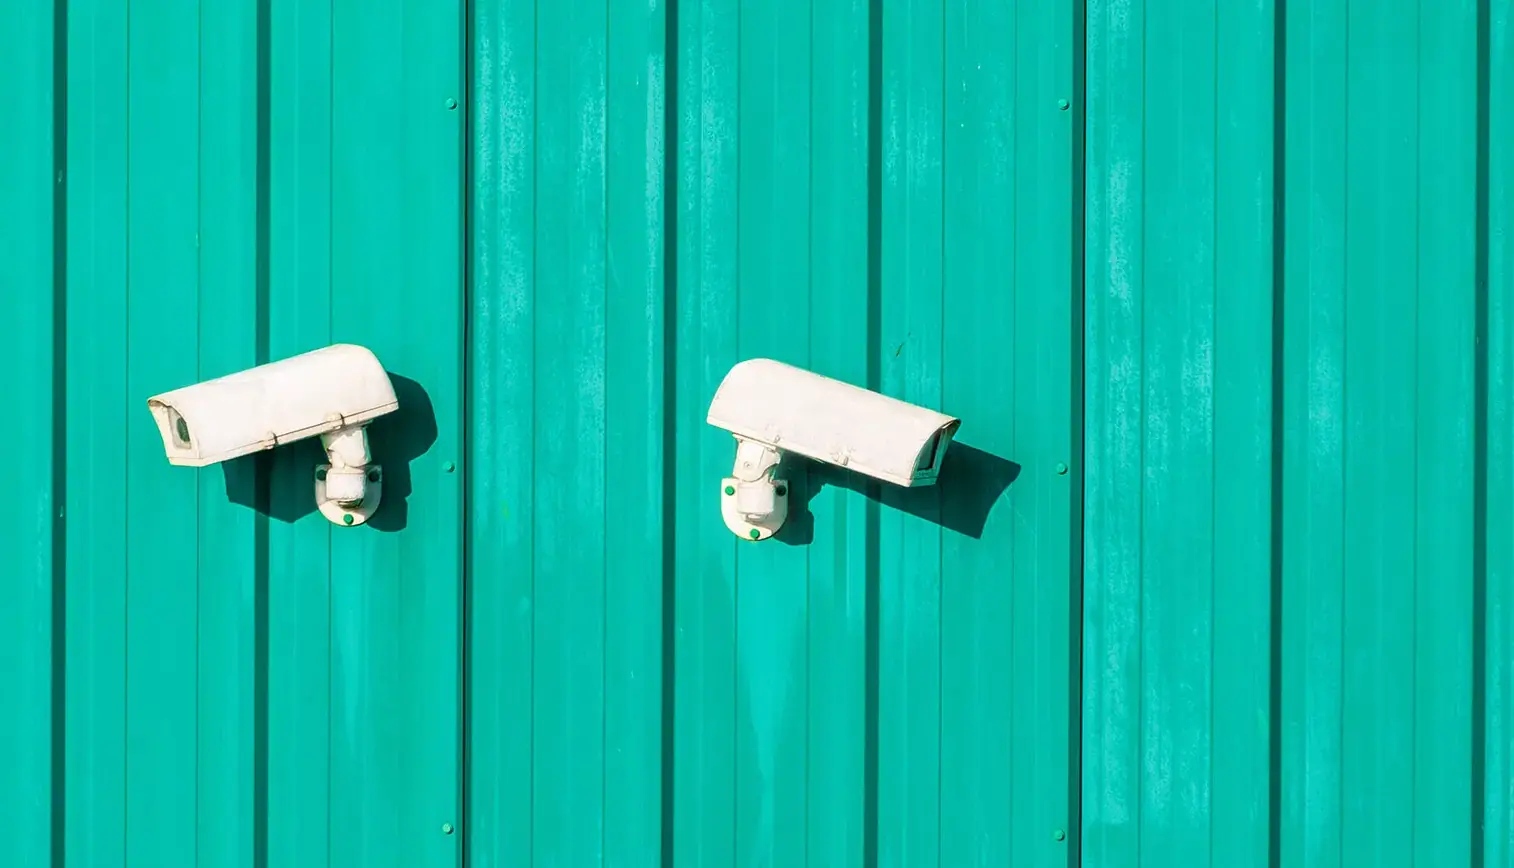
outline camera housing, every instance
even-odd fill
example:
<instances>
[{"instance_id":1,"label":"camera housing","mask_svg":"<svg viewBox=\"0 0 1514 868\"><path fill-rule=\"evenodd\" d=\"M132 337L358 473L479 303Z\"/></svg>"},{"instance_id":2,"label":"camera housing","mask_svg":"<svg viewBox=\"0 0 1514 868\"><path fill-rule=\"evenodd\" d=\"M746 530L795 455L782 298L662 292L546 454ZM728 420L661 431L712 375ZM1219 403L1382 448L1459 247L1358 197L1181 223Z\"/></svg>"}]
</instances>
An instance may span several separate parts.
<instances>
[{"instance_id":1,"label":"camera housing","mask_svg":"<svg viewBox=\"0 0 1514 868\"><path fill-rule=\"evenodd\" d=\"M147 401L170 465L203 467L319 435L330 462L315 469L316 499L322 513L335 523L351 527L365 522L378 507L382 494L382 467L370 463L366 427L372 420L398 410L398 400L388 374L370 349L350 344L337 344L157 395Z\"/></svg>"},{"instance_id":2,"label":"camera housing","mask_svg":"<svg viewBox=\"0 0 1514 868\"><path fill-rule=\"evenodd\" d=\"M792 453L907 488L935 484L945 454L961 422L957 418L774 360L757 357L734 365L717 389L708 411L707 423L731 432L738 442L734 473L722 481L722 512L728 528L744 539L760 541L776 533L787 517L788 484L775 476L785 453Z\"/></svg>"}]
</instances>

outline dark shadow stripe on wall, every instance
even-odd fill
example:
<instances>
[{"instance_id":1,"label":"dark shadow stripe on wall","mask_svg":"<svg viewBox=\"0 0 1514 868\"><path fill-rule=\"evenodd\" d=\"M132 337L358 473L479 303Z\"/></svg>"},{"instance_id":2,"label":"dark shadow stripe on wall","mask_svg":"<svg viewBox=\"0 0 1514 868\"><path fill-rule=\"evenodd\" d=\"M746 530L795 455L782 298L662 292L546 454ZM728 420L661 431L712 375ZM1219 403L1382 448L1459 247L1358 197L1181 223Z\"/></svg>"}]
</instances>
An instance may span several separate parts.
<instances>
[{"instance_id":1,"label":"dark shadow stripe on wall","mask_svg":"<svg viewBox=\"0 0 1514 868\"><path fill-rule=\"evenodd\" d=\"M865 868L877 868L879 855L879 716L881 588L880 573L881 485L871 480L865 485L865 608L864 770L863 859ZM883 18L883 0L870 0L868 27L867 189L868 205L867 250L867 388L881 392L882 340L882 218Z\"/></svg>"},{"instance_id":2,"label":"dark shadow stripe on wall","mask_svg":"<svg viewBox=\"0 0 1514 868\"><path fill-rule=\"evenodd\" d=\"M472 582L474 505L473 470L473 433L476 415L473 410L474 368L474 328L471 313L476 298L474 254L475 208L476 203L473 144L478 133L475 78L477 45L473 2L464 0L462 30L463 47L460 103L465 109L459 160L462 168L461 261L462 296L460 317L462 342L459 363L462 374L458 452L463 458L460 483L459 620L459 731L458 746L459 789L458 816L462 821L458 833L459 864L467 864L472 848L471 802L474 785L472 740L469 724L472 712L473 668L473 586Z\"/></svg>"},{"instance_id":3,"label":"dark shadow stripe on wall","mask_svg":"<svg viewBox=\"0 0 1514 868\"><path fill-rule=\"evenodd\" d=\"M51 780L50 857L53 868L62 868L66 863L65 813L66 693L66 580L67 576L65 496L67 489L67 405L66 394L67 372L67 162L68 0L55 0L53 8L52 154L53 166L52 252L52 427L51 504L52 508L51 569Z\"/></svg>"},{"instance_id":4,"label":"dark shadow stripe on wall","mask_svg":"<svg viewBox=\"0 0 1514 868\"><path fill-rule=\"evenodd\" d=\"M1282 790L1283 774L1282 717L1283 516L1284 452L1285 349L1284 336L1285 310L1285 240L1286 66L1287 0L1275 0L1274 18L1273 171L1271 390L1270 595L1268 752L1269 756L1268 815L1269 866L1280 868L1282 862Z\"/></svg>"},{"instance_id":5,"label":"dark shadow stripe on wall","mask_svg":"<svg viewBox=\"0 0 1514 868\"><path fill-rule=\"evenodd\" d=\"M676 679L677 491L677 413L678 217L678 117L679 0L665 0L663 69L662 252L663 259L662 378L662 452L661 645L661 737L660 862L663 868L674 867L675 821Z\"/></svg>"},{"instance_id":6,"label":"dark shadow stripe on wall","mask_svg":"<svg viewBox=\"0 0 1514 868\"><path fill-rule=\"evenodd\" d=\"M1476 126L1474 276L1474 320L1475 324L1474 393L1472 605L1473 621L1471 642L1472 662L1470 846L1472 868L1483 868L1485 861L1486 764L1487 624L1487 578L1489 450L1489 417L1490 165L1491 32L1494 26L1489 0L1478 0L1476 12Z\"/></svg>"},{"instance_id":7,"label":"dark shadow stripe on wall","mask_svg":"<svg viewBox=\"0 0 1514 868\"><path fill-rule=\"evenodd\" d=\"M1068 674L1070 682L1068 716L1068 787L1067 792L1068 866L1081 866L1082 793L1083 625L1084 523L1084 488L1087 464L1085 431L1086 395L1086 217L1087 31L1087 1L1077 0L1072 13L1073 88L1072 103L1077 113L1071 132L1071 256L1070 345L1071 399L1069 455L1074 456L1069 503L1069 571Z\"/></svg>"},{"instance_id":8,"label":"dark shadow stripe on wall","mask_svg":"<svg viewBox=\"0 0 1514 868\"><path fill-rule=\"evenodd\" d=\"M253 782L252 855L254 868L266 868L268 861L269 695L269 618L270 550L269 517L271 513L274 461L271 451L259 454L255 462L254 566L253 643ZM256 133L255 158L255 270L254 283L256 320L254 338L255 364L270 362L270 247L271 225L270 197L271 107L271 0L257 0L255 30Z\"/></svg>"}]
</instances>

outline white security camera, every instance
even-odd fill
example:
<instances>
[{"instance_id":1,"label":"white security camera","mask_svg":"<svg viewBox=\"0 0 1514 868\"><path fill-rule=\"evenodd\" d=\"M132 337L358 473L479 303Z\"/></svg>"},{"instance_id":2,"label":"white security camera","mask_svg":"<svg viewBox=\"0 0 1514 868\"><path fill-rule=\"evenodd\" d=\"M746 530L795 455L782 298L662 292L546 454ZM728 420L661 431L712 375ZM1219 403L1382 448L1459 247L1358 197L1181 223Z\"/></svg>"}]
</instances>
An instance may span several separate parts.
<instances>
[{"instance_id":1,"label":"white security camera","mask_svg":"<svg viewBox=\"0 0 1514 868\"><path fill-rule=\"evenodd\" d=\"M335 523L350 527L366 522L380 504L382 489L382 467L370 464L366 427L373 419L398 410L398 401L389 376L371 351L361 346L338 344L158 395L147 402L161 435L169 463L199 468L318 435L331 463L315 469L315 499L322 514Z\"/></svg>"},{"instance_id":2,"label":"white security camera","mask_svg":"<svg viewBox=\"0 0 1514 868\"><path fill-rule=\"evenodd\" d=\"M774 475L785 451L841 467L906 488L934 484L946 451L960 423L959 419L773 360L753 359L735 364L718 387L708 413L707 423L732 432L737 442L734 476L722 480L722 514L728 528L742 538L757 541L769 538L780 529L788 513L788 484Z\"/></svg>"}]
</instances>

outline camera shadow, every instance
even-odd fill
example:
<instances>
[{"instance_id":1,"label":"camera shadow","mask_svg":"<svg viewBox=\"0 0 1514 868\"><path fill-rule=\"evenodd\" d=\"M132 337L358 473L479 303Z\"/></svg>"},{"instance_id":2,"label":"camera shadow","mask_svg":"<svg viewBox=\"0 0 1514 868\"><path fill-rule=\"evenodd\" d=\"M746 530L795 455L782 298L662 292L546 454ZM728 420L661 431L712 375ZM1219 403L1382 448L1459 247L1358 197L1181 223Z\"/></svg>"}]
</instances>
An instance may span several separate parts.
<instances>
[{"instance_id":1,"label":"camera shadow","mask_svg":"<svg viewBox=\"0 0 1514 868\"><path fill-rule=\"evenodd\" d=\"M408 498L412 492L411 463L432 448L438 434L433 404L426 390L415 380L390 372L399 406L395 412L375 420L368 427L369 447L373 462L383 468L382 503L366 524L381 532L398 532L408 525ZM222 463L227 499L284 523L294 523L317 511L314 493L314 469L327 461L318 438L309 438L274 449Z\"/></svg>"},{"instance_id":2,"label":"camera shadow","mask_svg":"<svg viewBox=\"0 0 1514 868\"><path fill-rule=\"evenodd\" d=\"M1020 474L1020 465L965 443L953 442L948 449L935 485L915 488L906 488L875 480L840 467L795 457L793 463L780 468L779 476L788 478L790 487L789 515L782 528L771 538L785 544L798 546L809 545L814 539L814 516L808 505L827 484L859 493L890 508L900 510L972 539L981 539L989 514L1002 495Z\"/></svg>"}]
</instances>

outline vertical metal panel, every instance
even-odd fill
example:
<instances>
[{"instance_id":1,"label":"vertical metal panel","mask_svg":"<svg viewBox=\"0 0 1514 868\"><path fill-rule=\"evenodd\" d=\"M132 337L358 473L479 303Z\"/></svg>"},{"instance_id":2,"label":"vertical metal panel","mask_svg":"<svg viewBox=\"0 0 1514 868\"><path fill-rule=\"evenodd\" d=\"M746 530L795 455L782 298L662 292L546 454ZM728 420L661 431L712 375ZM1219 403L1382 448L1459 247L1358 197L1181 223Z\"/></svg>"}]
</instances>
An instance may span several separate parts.
<instances>
[{"instance_id":1,"label":"vertical metal panel","mask_svg":"<svg viewBox=\"0 0 1514 868\"><path fill-rule=\"evenodd\" d=\"M1152 0L1088 4L1087 456L1083 735L1084 854L1089 864L1510 865L1508 733L1508 386L1507 162L1495 145L1508 122L1508 3L1202 4Z\"/></svg>"},{"instance_id":2,"label":"vertical metal panel","mask_svg":"<svg viewBox=\"0 0 1514 868\"><path fill-rule=\"evenodd\" d=\"M464 130L461 3L397 0L386 4L341 0L332 6L330 149L330 324L332 339L366 342L384 359L408 414L372 434L375 454L385 460L386 499L372 535L332 534L329 669L331 679L329 849L331 864L455 864L459 850L457 838L442 833L442 824L459 822L460 801L461 480L444 465L459 458L462 444L462 151Z\"/></svg>"},{"instance_id":3,"label":"vertical metal panel","mask_svg":"<svg viewBox=\"0 0 1514 868\"><path fill-rule=\"evenodd\" d=\"M125 762L126 864L195 863L199 835L185 834L178 818L197 815L197 753L183 748L198 743L198 620L200 597L200 479L217 471L180 473L166 466L157 432L126 414L123 487L128 528L125 564ZM198 146L200 103L199 71L201 56L196 5L184 0L129 4L126 23L127 135L125 234L128 240L124 370L127 397L138 399L201 378L199 242L201 153ZM210 581L238 582L249 565L233 551L216 553L228 570ZM226 323L245 348L248 323ZM229 510L224 498L205 504L211 515ZM237 739L224 737L218 750L237 745ZM254 361L244 353L240 367Z\"/></svg>"},{"instance_id":4,"label":"vertical metal panel","mask_svg":"<svg viewBox=\"0 0 1514 868\"><path fill-rule=\"evenodd\" d=\"M1075 461L1075 115L1057 104L1074 96L1074 8L1009 3L591 2L561 5L489 0L475 4L470 335L469 856L476 865L579 863L712 865L1062 862L1074 850L1054 833L1072 822L1072 521L1078 474L1057 472ZM966 422L940 488L901 494L815 465L788 470L797 511L780 540L755 547L732 538L719 519L719 482L733 462L734 441L704 421L709 399L730 364L768 355L962 415Z\"/></svg>"},{"instance_id":5,"label":"vertical metal panel","mask_svg":"<svg viewBox=\"0 0 1514 868\"><path fill-rule=\"evenodd\" d=\"M1147 864L1210 857L1211 823L1252 816L1267 805L1267 790L1234 792L1208 769L1249 749L1267 751L1266 726L1226 713L1235 707L1266 709L1267 681L1253 674L1268 663L1267 632L1234 628L1237 614L1266 612L1267 561L1256 559L1256 533L1265 541L1265 505L1267 455L1254 445L1270 431L1267 379L1236 350L1256 344L1220 344L1217 335L1266 328L1267 275L1244 274L1217 293L1218 275L1235 269L1236 245L1221 246L1220 224L1246 235L1243 251L1269 242L1256 223L1269 212L1268 154L1250 142L1270 137L1268 75L1255 72L1271 47L1266 13L1228 5L1219 13L1202 3L1089 3L1087 39L1087 482L1084 587L1083 799L1084 859L1090 865ZM1223 61L1253 71L1218 125L1219 37L1246 36ZM1215 841L1241 863L1266 864L1266 839L1235 822L1233 843ZM1236 545L1249 546L1250 559L1238 562L1217 548L1216 529L1226 509L1241 509ZM1253 441L1238 443L1230 469L1216 466L1216 433L1243 430ZM1244 679L1228 688L1223 711L1214 693L1223 677ZM1237 669L1222 676L1212 670L1219 655L1229 655ZM1234 125L1239 133L1220 142L1215 130ZM1230 490L1221 479L1247 480L1244 488ZM1233 627L1222 635L1215 629L1223 618ZM1217 576L1235 575L1211 592Z\"/></svg>"},{"instance_id":6,"label":"vertical metal panel","mask_svg":"<svg viewBox=\"0 0 1514 868\"><path fill-rule=\"evenodd\" d=\"M0 373L12 453L0 466L0 625L0 860L25 868L48 865L57 843L56 801L62 792L54 759L60 734L55 724L55 695L62 688L57 647L63 639L55 590L63 562L56 532L61 504L56 479L66 452L58 446L56 352L56 297L51 288L62 276L53 245L61 189L54 118L63 96L55 72L54 11L45 4L33 4L6 16L0 31L0 113L7 131L0 141L0 291Z\"/></svg>"},{"instance_id":7,"label":"vertical metal panel","mask_svg":"<svg viewBox=\"0 0 1514 868\"><path fill-rule=\"evenodd\" d=\"M535 311L537 158L536 153L536 4L474 3L471 31L474 50L470 79L470 290L468 330L467 501L468 551L467 646L467 857L471 865L498 866L530 864L533 851L533 707L537 687L533 672L535 527L535 437L533 412L537 395ZM642 791L636 800L646 803L651 791Z\"/></svg>"},{"instance_id":8,"label":"vertical metal panel","mask_svg":"<svg viewBox=\"0 0 1514 868\"><path fill-rule=\"evenodd\" d=\"M126 495L126 434L141 397L127 392L127 346L127 95L126 5L106 0L75 0L68 5L66 30L56 36L61 44L76 49L65 56L69 84L63 126L67 141L65 174L66 236L53 242L63 245L67 281L52 290L66 295L64 387L64 417L73 445L64 480L65 586L63 816L66 866L126 865L126 649L127 553L130 530Z\"/></svg>"},{"instance_id":9,"label":"vertical metal panel","mask_svg":"<svg viewBox=\"0 0 1514 868\"><path fill-rule=\"evenodd\" d=\"M200 523L197 544L199 590L194 622L198 653L185 655L194 667L196 746L223 741L220 750L195 750L194 812L198 820L194 865L257 866L266 814L260 781L266 717L259 705L264 666L258 662L268 636L259 632L267 617L258 578L266 569L267 521L258 513L225 501L224 473L199 472ZM199 123L197 149L201 165L195 242L199 286L197 320L200 371L229 372L259 360L266 351L265 273L260 269L260 205L264 202L259 158L264 140L260 122L260 10L256 4L204 5L197 18L199 54L212 61L198 63ZM143 468L161 447L144 436ZM143 726L153 727L152 710L145 708ZM152 342L128 340L128 352ZM127 821L128 842L133 839L135 823ZM175 343L166 335L160 339L165 349ZM129 704L140 691L128 686Z\"/></svg>"},{"instance_id":10,"label":"vertical metal panel","mask_svg":"<svg viewBox=\"0 0 1514 868\"><path fill-rule=\"evenodd\" d=\"M668 278L664 219L666 188L667 29L664 11L658 3L607 3L608 53L605 62L604 146L606 262L604 335L604 565L604 793L618 795L605 803L603 854L649 854L657 852L663 839L661 790L664 698L662 693L666 636L663 618L664 570L673 542L662 533L667 512L663 493L669 437L659 410L666 396L669 334L665 326L669 309L662 292Z\"/></svg>"},{"instance_id":11,"label":"vertical metal panel","mask_svg":"<svg viewBox=\"0 0 1514 868\"><path fill-rule=\"evenodd\" d=\"M579 863L956 865L1087 864L1513 864L1509 816L1514 475L1509 197L1510 4L1089 2L1084 47L1076 5L924 0L887 4L478 0L467 43L461 5L73 0L17 9L0 36L0 107L13 128L0 163L0 359L14 375L12 455L0 474L5 606L0 607L0 858L6 865ZM344 535L310 514L311 444L197 473L167 466L140 402L148 393L336 340L372 345L397 377L407 412L373 430L390 497L376 526ZM779 358L961 415L966 423L939 488L902 493L812 465L789 470L797 512L783 540L754 547L730 538L717 513L733 442L703 421L710 394L731 363L757 354ZM459 661L464 566L470 575L467 719ZM470 158L471 250L463 249L464 147ZM1086 123L1087 176L1077 177L1078 123ZM1086 103L1074 88L1086 47ZM464 737L470 802L460 802Z\"/></svg>"},{"instance_id":12,"label":"vertical metal panel","mask_svg":"<svg viewBox=\"0 0 1514 868\"><path fill-rule=\"evenodd\" d=\"M869 241L882 224L874 198L881 169L877 146L879 113L877 34L864 3L814 3L811 13L810 152L810 284L826 290L812 293L808 311L811 340L807 362L816 370L858 384L871 383L878 362L874 335L877 246ZM829 513L823 525L817 524L809 549L807 704L823 713L808 715L808 804L831 809L823 821L806 825L807 856L811 864L859 865L876 853L876 811L870 807L876 780L877 607L875 545L878 512L860 493L829 485L813 492L812 509L823 508Z\"/></svg>"},{"instance_id":13,"label":"vertical metal panel","mask_svg":"<svg viewBox=\"0 0 1514 868\"><path fill-rule=\"evenodd\" d=\"M6 410L17 414L1 504L0 733L0 863L7 865L447 865L459 860L459 839L441 826L460 822L462 477L443 466L461 459L463 28L462 5L233 3L75 1L20 5L6 20L0 75L8 133L0 173L5 196L0 351L14 385ZM372 526L342 534L312 512L312 443L199 471L169 467L143 402L150 394L340 340L369 344L397 377L403 410L371 428L374 451L386 469L386 504Z\"/></svg>"},{"instance_id":14,"label":"vertical metal panel","mask_svg":"<svg viewBox=\"0 0 1514 868\"><path fill-rule=\"evenodd\" d=\"M1494 144L1510 141L1514 130L1514 3L1499 0L1479 6L1480 24L1476 48L1480 72L1477 106L1478 120L1477 259L1475 277L1486 295L1477 309L1476 336L1483 349L1476 354L1476 382L1486 387L1474 437L1474 459L1485 464L1474 484L1474 533L1473 572L1482 582L1473 586L1474 621L1472 639L1472 814L1481 827L1474 827L1471 850L1486 865L1514 865L1514 535L1507 531L1514 522L1514 154Z\"/></svg>"},{"instance_id":15,"label":"vertical metal panel","mask_svg":"<svg viewBox=\"0 0 1514 868\"><path fill-rule=\"evenodd\" d=\"M272 3L268 11L267 69L267 134L269 356L280 357L330 340L336 313L332 295L336 267L333 228L335 155L335 43L341 29L332 3ZM274 522L268 524L270 582L267 593L267 844L269 865L293 865L308 860L330 864L341 843L334 840L336 805L342 786L336 779L334 753L336 710L331 700L336 689L334 627L337 622L336 595L331 578L331 533L322 521ZM298 455L274 455L269 501L301 503L306 491L310 449ZM333 773L310 775L309 769L330 769Z\"/></svg>"}]
</instances>

